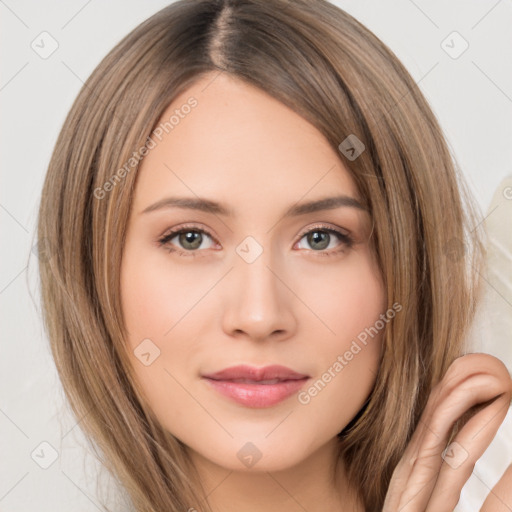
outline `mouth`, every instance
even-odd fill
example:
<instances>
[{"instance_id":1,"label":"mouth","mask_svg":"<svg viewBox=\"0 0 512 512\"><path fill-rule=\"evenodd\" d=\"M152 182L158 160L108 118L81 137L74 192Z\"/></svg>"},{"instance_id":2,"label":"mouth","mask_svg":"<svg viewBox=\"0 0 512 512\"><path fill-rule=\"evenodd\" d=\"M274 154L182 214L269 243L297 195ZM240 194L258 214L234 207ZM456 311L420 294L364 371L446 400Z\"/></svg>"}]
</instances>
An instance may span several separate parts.
<instances>
[{"instance_id":1,"label":"mouth","mask_svg":"<svg viewBox=\"0 0 512 512\"><path fill-rule=\"evenodd\" d=\"M283 401L300 390L304 384L310 378L306 378L300 379L276 381L277 380L255 382L244 379L238 379L234 381L228 380L219 380L204 378L214 390L238 403L247 407L256 408L261 408L270 407Z\"/></svg>"},{"instance_id":2,"label":"mouth","mask_svg":"<svg viewBox=\"0 0 512 512\"><path fill-rule=\"evenodd\" d=\"M283 401L299 391L309 379L309 376L295 372L285 367L275 365L259 369L254 367L242 366L232 367L210 375L203 375L202 379L207 382L211 389L226 397L244 406L254 408L261 408L270 407Z\"/></svg>"},{"instance_id":3,"label":"mouth","mask_svg":"<svg viewBox=\"0 0 512 512\"><path fill-rule=\"evenodd\" d=\"M277 384L282 382L286 382L289 380L299 380L297 379L285 379L287 380L277 379L263 380L259 381L251 379L211 379L214 380L228 382L248 384L268 385Z\"/></svg>"}]
</instances>

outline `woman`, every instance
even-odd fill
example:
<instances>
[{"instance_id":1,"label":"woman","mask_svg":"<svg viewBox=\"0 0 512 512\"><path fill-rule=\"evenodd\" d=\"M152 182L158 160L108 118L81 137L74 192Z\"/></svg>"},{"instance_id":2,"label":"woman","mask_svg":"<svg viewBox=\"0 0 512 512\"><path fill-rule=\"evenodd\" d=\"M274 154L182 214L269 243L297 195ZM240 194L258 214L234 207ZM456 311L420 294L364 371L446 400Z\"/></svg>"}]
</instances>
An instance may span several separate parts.
<instances>
[{"instance_id":1,"label":"woman","mask_svg":"<svg viewBox=\"0 0 512 512\"><path fill-rule=\"evenodd\" d=\"M511 378L502 362L486 354L464 354L464 340L478 299L477 277L483 253L476 220L437 121L409 74L386 46L348 14L323 0L290 2L190 0L173 3L136 28L109 53L87 81L69 114L53 152L42 196L38 235L60 251L41 266L43 305L52 350L67 395L83 427L103 453L106 466L121 479L137 511L226 510L452 511L467 478L504 419L511 397Z\"/></svg>"}]
</instances>

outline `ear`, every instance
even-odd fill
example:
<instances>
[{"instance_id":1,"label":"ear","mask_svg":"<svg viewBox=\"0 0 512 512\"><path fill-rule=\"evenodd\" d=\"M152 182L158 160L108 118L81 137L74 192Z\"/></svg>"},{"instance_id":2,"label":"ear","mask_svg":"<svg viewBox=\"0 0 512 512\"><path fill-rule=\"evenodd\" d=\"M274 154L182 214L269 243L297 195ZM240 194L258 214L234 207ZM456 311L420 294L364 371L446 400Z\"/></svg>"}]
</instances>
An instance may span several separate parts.
<instances>
[{"instance_id":1,"label":"ear","mask_svg":"<svg viewBox=\"0 0 512 512\"><path fill-rule=\"evenodd\" d=\"M489 494L479 512L510 512L512 509L512 464L511 464Z\"/></svg>"}]
</instances>

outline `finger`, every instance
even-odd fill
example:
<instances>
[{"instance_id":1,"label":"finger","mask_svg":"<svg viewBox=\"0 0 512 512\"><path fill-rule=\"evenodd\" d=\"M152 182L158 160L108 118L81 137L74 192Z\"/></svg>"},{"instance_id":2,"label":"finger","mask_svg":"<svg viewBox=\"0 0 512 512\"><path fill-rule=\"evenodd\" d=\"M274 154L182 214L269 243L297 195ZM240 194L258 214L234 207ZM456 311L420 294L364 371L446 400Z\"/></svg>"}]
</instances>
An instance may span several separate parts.
<instances>
[{"instance_id":1,"label":"finger","mask_svg":"<svg viewBox=\"0 0 512 512\"><path fill-rule=\"evenodd\" d=\"M411 439L405 454L412 458L416 454L431 421L433 412L439 407L440 402L461 385L463 381L477 375L482 374L502 378L505 373L506 377L510 381L512 393L512 381L504 364L499 360L492 356L485 354L476 353L474 354L467 354L455 359L450 366L441 382L434 387L418 424L416 431Z\"/></svg>"},{"instance_id":2,"label":"finger","mask_svg":"<svg viewBox=\"0 0 512 512\"><path fill-rule=\"evenodd\" d=\"M412 469L404 491L401 496L397 508L402 512L424 512L429 502L431 495L438 480L443 460L442 455L446 447L449 435L456 420L466 412L470 407L489 400L503 393L503 382L493 376L478 374L464 380L448 394L439 400L439 404L432 414L429 423L425 425L424 432L416 457L412 461ZM451 487L450 491L457 500L463 485L471 473L462 481L464 475L461 471L456 482L462 482L459 488ZM453 508L449 508L448 502L444 502L436 512L452 512Z\"/></svg>"},{"instance_id":3,"label":"finger","mask_svg":"<svg viewBox=\"0 0 512 512\"><path fill-rule=\"evenodd\" d=\"M411 474L412 470L413 464L417 457L419 449L424 439L428 424L431 422L433 413L439 405L439 401L464 380L467 376L467 368L466 373L457 370L463 359L467 360L468 356L464 356L456 359L450 366L441 382L436 385L432 390L426 405L413 434L402 456L393 473L385 499L382 512L395 512L398 508L399 502Z\"/></svg>"},{"instance_id":4,"label":"finger","mask_svg":"<svg viewBox=\"0 0 512 512\"><path fill-rule=\"evenodd\" d=\"M462 356L453 361L441 382L434 387L415 431L409 443L393 473L383 507L383 512L395 512L398 508L400 500L410 478L421 447L424 443L426 434L429 433L429 426L432 422L433 413L438 409L441 402L467 379L478 374L488 374L489 378L493 376L502 382L502 387L507 393L512 394L512 380L505 365L498 359L488 354L475 353ZM434 482L437 478L436 471L431 471L431 477ZM457 419L445 414L450 424ZM458 421L463 422L465 414ZM466 416L472 411L465 411ZM484 398L482 407L486 403ZM497 389L495 395L499 394Z\"/></svg>"},{"instance_id":5,"label":"finger","mask_svg":"<svg viewBox=\"0 0 512 512\"><path fill-rule=\"evenodd\" d=\"M400 500L412 472L413 464L416 459L427 429L427 426L431 421L433 413L438 406L441 398L448 392L446 382L450 376L448 375L455 363L452 363L445 376L441 382L433 388L423 412L419 420L415 430L403 454L392 475L383 507L382 512L397 512ZM459 375L459 381L463 381L463 376ZM453 382L452 386L458 385L458 382Z\"/></svg>"},{"instance_id":6,"label":"finger","mask_svg":"<svg viewBox=\"0 0 512 512\"><path fill-rule=\"evenodd\" d=\"M469 378L459 375L457 379L450 375L445 381L443 386L438 386L432 393L421 417L417 428L401 460L393 474L384 506L383 512L395 512L407 506L407 511L424 511L438 475L442 461L441 456L447 443L448 434L454 423L463 412L476 403L492 398L501 392L499 387L491 376L479 375ZM480 392L476 393L471 391L478 388ZM446 385L449 380L451 385Z\"/></svg>"},{"instance_id":7,"label":"finger","mask_svg":"<svg viewBox=\"0 0 512 512\"><path fill-rule=\"evenodd\" d=\"M477 460L481 457L495 436L507 413L510 403L510 397L504 394L480 411L468 421L443 453L443 461L436 484L430 498L426 512L436 512L446 510L453 511L460 498L460 491L471 475ZM456 488L459 492L453 492Z\"/></svg>"}]
</instances>

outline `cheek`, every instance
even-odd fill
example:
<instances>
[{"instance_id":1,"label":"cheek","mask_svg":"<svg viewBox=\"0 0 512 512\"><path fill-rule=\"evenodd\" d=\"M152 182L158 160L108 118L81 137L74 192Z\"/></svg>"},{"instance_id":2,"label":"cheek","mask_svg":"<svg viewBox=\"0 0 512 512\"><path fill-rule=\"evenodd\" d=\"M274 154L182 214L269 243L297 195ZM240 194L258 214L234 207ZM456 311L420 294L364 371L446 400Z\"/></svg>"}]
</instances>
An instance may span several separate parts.
<instances>
[{"instance_id":1,"label":"cheek","mask_svg":"<svg viewBox=\"0 0 512 512\"><path fill-rule=\"evenodd\" d=\"M136 243L131 243L129 239L126 244L121 267L121 298L123 315L128 334L126 346L137 380L149 406L161 421L166 418L172 396L172 407L181 407L190 405L172 377L174 371L171 362L186 359L186 343L181 344L173 343L171 357L167 346L181 326L173 330L176 323L185 315L189 301L186 295L190 293L190 280L187 288L186 276L176 271L176 266L169 263L167 252L142 248ZM145 359L143 354L150 354Z\"/></svg>"},{"instance_id":2,"label":"cheek","mask_svg":"<svg viewBox=\"0 0 512 512\"><path fill-rule=\"evenodd\" d=\"M312 311L321 322L316 325L326 335L321 338L327 341L327 346L335 346L341 349L346 345L347 341L358 336L364 329L373 325L385 308L385 296L383 283L377 265L368 249L350 254L344 261L334 265L319 266L316 272L306 271L301 272L307 279L302 278L299 292L305 300Z\"/></svg>"},{"instance_id":3,"label":"cheek","mask_svg":"<svg viewBox=\"0 0 512 512\"><path fill-rule=\"evenodd\" d=\"M355 338L367 328L373 325L385 308L384 292L382 283L377 271L370 265L368 260L365 258L358 261L354 268L346 268L338 286L330 290L330 294L333 299L332 303L336 306L325 310L331 312L331 318L334 323L336 332L343 333L343 337Z\"/></svg>"},{"instance_id":4,"label":"cheek","mask_svg":"<svg viewBox=\"0 0 512 512\"><path fill-rule=\"evenodd\" d=\"M121 297L123 314L128 334L126 346L140 384L153 407L166 409L169 396L173 396L175 405L179 405L188 398L172 376L180 374L191 369L187 363L192 359L197 349L195 340L204 323L197 320L205 317L204 301L200 300L219 277L210 270L197 272L197 266L191 260L190 265L178 265L166 251L142 247L138 244L127 241L121 269ZM141 355L149 353L150 364L146 365Z\"/></svg>"},{"instance_id":5,"label":"cheek","mask_svg":"<svg viewBox=\"0 0 512 512\"><path fill-rule=\"evenodd\" d=\"M371 391L377 374L382 344L383 328L385 324L380 319L386 308L384 286L375 261L368 252L360 252L348 258L340 265L323 275L324 269L303 285L303 296L307 296L312 309L318 316L321 321L310 322L310 339L315 339L315 358L317 359L319 372L304 395L302 403L315 402L315 406L324 411L325 419L332 424L339 425L344 423L358 411ZM332 403L338 403L340 407L332 407Z\"/></svg>"},{"instance_id":6,"label":"cheek","mask_svg":"<svg viewBox=\"0 0 512 512\"><path fill-rule=\"evenodd\" d=\"M172 263L171 256L162 249L157 251L153 249L148 250L133 248L127 245L123 262L121 277L121 282L123 313L132 343L141 338L153 338L162 340L170 336L169 332L187 313L191 304L196 303L204 292L204 286L192 280L190 272L179 271L179 266Z\"/></svg>"}]
</instances>

